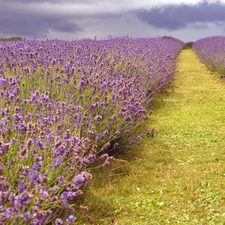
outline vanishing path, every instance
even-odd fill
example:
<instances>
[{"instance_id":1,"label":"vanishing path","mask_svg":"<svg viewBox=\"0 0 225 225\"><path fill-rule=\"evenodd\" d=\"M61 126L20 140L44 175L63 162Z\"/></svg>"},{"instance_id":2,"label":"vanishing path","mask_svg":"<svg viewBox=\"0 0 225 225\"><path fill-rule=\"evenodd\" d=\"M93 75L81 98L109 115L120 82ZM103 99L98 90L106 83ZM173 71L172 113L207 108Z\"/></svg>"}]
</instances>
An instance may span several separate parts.
<instances>
[{"instance_id":1,"label":"vanishing path","mask_svg":"<svg viewBox=\"0 0 225 225\"><path fill-rule=\"evenodd\" d=\"M175 89L167 91L169 95L163 94L158 97L153 106L154 112L149 123L149 128L155 127L156 132L154 138L149 137L142 142L141 150L135 149L123 156L129 163L116 162L112 169L106 172L103 179L103 174L99 175L100 181L96 178L89 194L92 199L90 209L90 216L93 216L93 224L137 225L166 224L186 224L191 225L224 224L225 218L225 85L222 80L215 75L210 73L200 62L192 50L183 50L179 55L177 71L174 84ZM88 199L87 204L91 201Z\"/></svg>"}]
</instances>

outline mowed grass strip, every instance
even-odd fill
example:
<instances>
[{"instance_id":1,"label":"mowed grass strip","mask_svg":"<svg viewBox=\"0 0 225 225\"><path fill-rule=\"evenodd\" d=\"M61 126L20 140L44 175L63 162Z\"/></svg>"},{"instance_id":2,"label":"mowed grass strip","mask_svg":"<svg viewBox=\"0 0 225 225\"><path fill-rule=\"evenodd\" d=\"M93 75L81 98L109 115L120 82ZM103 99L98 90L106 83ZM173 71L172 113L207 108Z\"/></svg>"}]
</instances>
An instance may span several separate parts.
<instances>
[{"instance_id":1,"label":"mowed grass strip","mask_svg":"<svg viewBox=\"0 0 225 225\"><path fill-rule=\"evenodd\" d=\"M174 83L175 88L168 91L157 98L153 104L154 113L149 121L149 130L155 127L155 138L148 137L143 140L140 147L133 148L119 157L125 161L116 161L108 168L96 171L93 183L86 193L83 204L89 205L90 222L80 218L80 224L148 225L155 224L186 224L190 225L224 224L225 218L225 85L219 77L209 72L204 65L200 63L193 50L183 50L179 56L177 70Z\"/></svg>"}]
</instances>

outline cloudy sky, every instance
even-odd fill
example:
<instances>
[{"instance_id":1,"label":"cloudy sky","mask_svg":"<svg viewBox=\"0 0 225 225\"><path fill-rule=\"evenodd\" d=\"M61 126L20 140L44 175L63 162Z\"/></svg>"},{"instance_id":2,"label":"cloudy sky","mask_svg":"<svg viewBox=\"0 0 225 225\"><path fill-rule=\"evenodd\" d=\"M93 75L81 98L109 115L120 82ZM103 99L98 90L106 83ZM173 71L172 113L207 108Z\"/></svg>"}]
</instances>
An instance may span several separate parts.
<instances>
[{"instance_id":1,"label":"cloudy sky","mask_svg":"<svg viewBox=\"0 0 225 225\"><path fill-rule=\"evenodd\" d=\"M144 37L173 36L185 42L190 41L194 41L208 36L221 35L225 35L225 0L128 0L0 0L0 37L21 36L30 39L36 38L37 39L57 39L72 40L84 38L89 38L93 39L96 35L98 39L105 38L109 35L118 36Z\"/></svg>"}]
</instances>

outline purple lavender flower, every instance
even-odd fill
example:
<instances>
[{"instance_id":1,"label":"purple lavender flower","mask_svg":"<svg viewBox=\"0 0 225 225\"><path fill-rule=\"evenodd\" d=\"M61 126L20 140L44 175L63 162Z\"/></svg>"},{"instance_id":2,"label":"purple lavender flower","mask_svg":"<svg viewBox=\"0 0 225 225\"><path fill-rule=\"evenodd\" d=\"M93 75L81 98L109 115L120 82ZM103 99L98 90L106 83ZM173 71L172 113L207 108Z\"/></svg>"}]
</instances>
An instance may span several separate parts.
<instances>
[{"instance_id":1,"label":"purple lavender flower","mask_svg":"<svg viewBox=\"0 0 225 225\"><path fill-rule=\"evenodd\" d=\"M115 134L116 137L118 137L122 134L121 133L120 131L116 131Z\"/></svg>"},{"instance_id":2,"label":"purple lavender flower","mask_svg":"<svg viewBox=\"0 0 225 225\"><path fill-rule=\"evenodd\" d=\"M102 155L101 155L99 159L101 160L105 160L110 156L108 154L104 154Z\"/></svg>"},{"instance_id":3,"label":"purple lavender flower","mask_svg":"<svg viewBox=\"0 0 225 225\"><path fill-rule=\"evenodd\" d=\"M8 220L12 218L14 213L13 209L11 208L6 208L5 213L5 218Z\"/></svg>"},{"instance_id":4,"label":"purple lavender flower","mask_svg":"<svg viewBox=\"0 0 225 225\"><path fill-rule=\"evenodd\" d=\"M79 174L73 179L73 183L79 188L84 184L85 180L85 177L82 172L81 174Z\"/></svg>"},{"instance_id":5,"label":"purple lavender flower","mask_svg":"<svg viewBox=\"0 0 225 225\"><path fill-rule=\"evenodd\" d=\"M0 188L2 192L0 196L0 217L4 219L3 223L12 223L27 224L38 225L47 223L54 220L51 210L59 208L65 213L66 222L59 218L55 219L55 224L73 224L75 220L73 206L87 184L91 181L92 177L90 173L86 171L91 164L98 161L104 167L110 164L114 158L108 155L112 149L116 154L119 145L124 146L130 143L137 144L143 133L136 133L136 128L141 127L149 116L147 110L154 97L164 88L171 83L176 64L176 56L183 46L176 41L159 38L145 39L115 38L111 37L107 40L95 40L65 41L49 40L45 41L27 40L2 43L0 58L0 98L3 108L0 109L0 135L3 140L0 145L0 157L4 159L0 164ZM18 176L5 176L8 170L14 170L18 172ZM18 157L8 156L10 150L18 152Z\"/></svg>"},{"instance_id":6,"label":"purple lavender flower","mask_svg":"<svg viewBox=\"0 0 225 225\"><path fill-rule=\"evenodd\" d=\"M52 167L54 170L58 168L62 163L63 165L63 158L59 156L59 157L56 158L54 163L53 163Z\"/></svg>"},{"instance_id":7,"label":"purple lavender flower","mask_svg":"<svg viewBox=\"0 0 225 225\"><path fill-rule=\"evenodd\" d=\"M41 194L43 198L47 198L49 195L47 191L42 189L40 190L40 194Z\"/></svg>"},{"instance_id":8,"label":"purple lavender flower","mask_svg":"<svg viewBox=\"0 0 225 225\"><path fill-rule=\"evenodd\" d=\"M65 178L63 176L59 176L57 180L58 184L56 185L60 186L64 184L65 182Z\"/></svg>"},{"instance_id":9,"label":"purple lavender flower","mask_svg":"<svg viewBox=\"0 0 225 225\"><path fill-rule=\"evenodd\" d=\"M0 141L0 157L1 157L6 154L8 154L6 153L10 150L9 149L10 144L8 143L4 143Z\"/></svg>"},{"instance_id":10,"label":"purple lavender flower","mask_svg":"<svg viewBox=\"0 0 225 225\"><path fill-rule=\"evenodd\" d=\"M76 218L72 215L70 215L66 220L66 224L73 224L74 223Z\"/></svg>"},{"instance_id":11,"label":"purple lavender flower","mask_svg":"<svg viewBox=\"0 0 225 225\"><path fill-rule=\"evenodd\" d=\"M107 130L105 130L104 133L105 136L108 136L109 135L109 131Z\"/></svg>"},{"instance_id":12,"label":"purple lavender flower","mask_svg":"<svg viewBox=\"0 0 225 225\"><path fill-rule=\"evenodd\" d=\"M103 164L103 167L107 167L115 158L111 156L107 158Z\"/></svg>"},{"instance_id":13,"label":"purple lavender flower","mask_svg":"<svg viewBox=\"0 0 225 225\"><path fill-rule=\"evenodd\" d=\"M0 78L0 84L4 90L5 89L6 89L8 81L6 78Z\"/></svg>"},{"instance_id":14,"label":"purple lavender flower","mask_svg":"<svg viewBox=\"0 0 225 225\"><path fill-rule=\"evenodd\" d=\"M101 142L105 139L104 135L99 134L98 136L97 134L96 140L97 142Z\"/></svg>"},{"instance_id":15,"label":"purple lavender flower","mask_svg":"<svg viewBox=\"0 0 225 225\"><path fill-rule=\"evenodd\" d=\"M28 222L31 218L31 213L28 211L27 211L23 213L22 217L24 221L24 222Z\"/></svg>"},{"instance_id":16,"label":"purple lavender flower","mask_svg":"<svg viewBox=\"0 0 225 225\"><path fill-rule=\"evenodd\" d=\"M62 219L58 218L55 220L55 225L63 225L64 223Z\"/></svg>"}]
</instances>

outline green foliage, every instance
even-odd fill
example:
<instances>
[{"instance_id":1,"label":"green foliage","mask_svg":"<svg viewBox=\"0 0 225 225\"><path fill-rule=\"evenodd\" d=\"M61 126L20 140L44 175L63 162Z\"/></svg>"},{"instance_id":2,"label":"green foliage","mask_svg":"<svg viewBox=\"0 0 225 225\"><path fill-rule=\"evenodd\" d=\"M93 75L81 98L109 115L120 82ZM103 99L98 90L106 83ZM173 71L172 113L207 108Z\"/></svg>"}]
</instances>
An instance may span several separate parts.
<instances>
[{"instance_id":1,"label":"green foliage","mask_svg":"<svg viewBox=\"0 0 225 225\"><path fill-rule=\"evenodd\" d=\"M185 48L190 49L191 49L194 43L195 42L188 42L186 43L185 44Z\"/></svg>"},{"instance_id":2,"label":"green foliage","mask_svg":"<svg viewBox=\"0 0 225 225\"><path fill-rule=\"evenodd\" d=\"M13 40L19 41L23 40L23 38L19 36L15 36L17 37L10 37L4 38L0 38L0 41L15 41Z\"/></svg>"}]
</instances>

